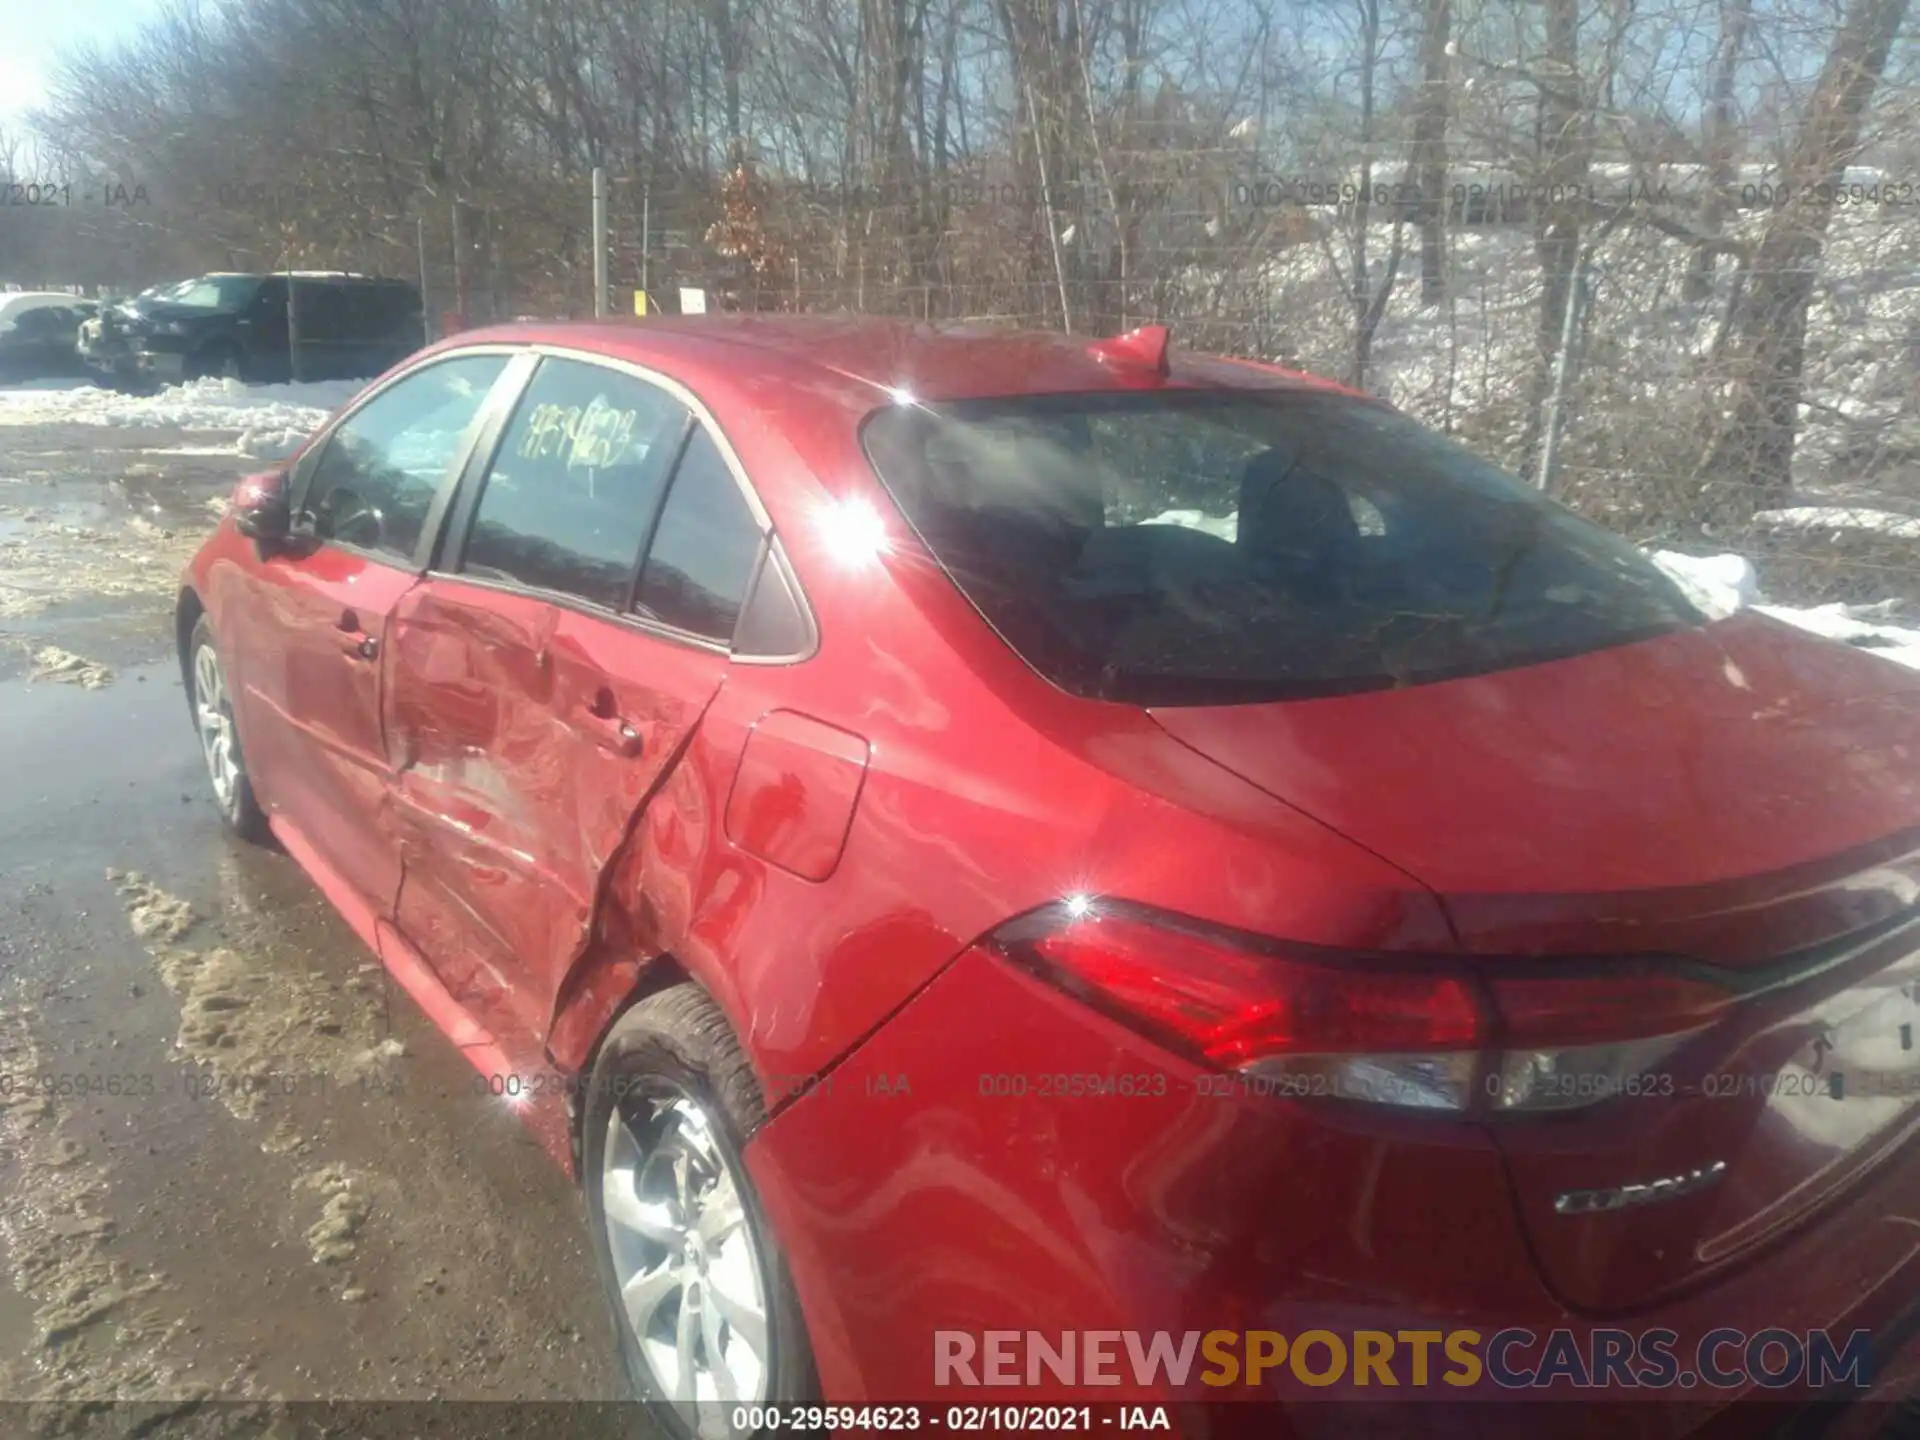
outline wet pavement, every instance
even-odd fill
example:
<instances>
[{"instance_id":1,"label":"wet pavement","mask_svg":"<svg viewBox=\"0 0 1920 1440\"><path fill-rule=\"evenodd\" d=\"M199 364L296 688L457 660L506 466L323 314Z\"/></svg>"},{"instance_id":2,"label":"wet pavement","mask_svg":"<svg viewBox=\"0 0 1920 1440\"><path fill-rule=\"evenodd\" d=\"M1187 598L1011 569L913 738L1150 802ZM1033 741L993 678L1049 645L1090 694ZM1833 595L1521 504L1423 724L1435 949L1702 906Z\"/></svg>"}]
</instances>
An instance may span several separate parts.
<instances>
[{"instance_id":1,"label":"wet pavement","mask_svg":"<svg viewBox=\"0 0 1920 1440\"><path fill-rule=\"evenodd\" d=\"M601 1435L650 1433L632 1408L550 1411L451 1402L614 1400L621 1387L575 1188L516 1118L398 990L288 857L229 838L211 803L168 633L177 566L213 521L209 505L261 462L214 451L225 437L63 427L0 427L0 1216L0 1435ZM271 1402L437 1402L339 1411ZM50 651L95 667L90 680Z\"/></svg>"}]
</instances>

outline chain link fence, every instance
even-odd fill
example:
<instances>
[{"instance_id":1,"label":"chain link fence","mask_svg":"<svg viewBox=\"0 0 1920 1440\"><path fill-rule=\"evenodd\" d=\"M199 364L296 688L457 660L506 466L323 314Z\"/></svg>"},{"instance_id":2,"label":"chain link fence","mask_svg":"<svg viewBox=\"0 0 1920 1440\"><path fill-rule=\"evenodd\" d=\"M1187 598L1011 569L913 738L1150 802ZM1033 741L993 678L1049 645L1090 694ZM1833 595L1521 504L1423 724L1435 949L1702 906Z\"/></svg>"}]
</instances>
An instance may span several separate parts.
<instances>
[{"instance_id":1,"label":"chain link fence","mask_svg":"<svg viewBox=\"0 0 1920 1440\"><path fill-rule=\"evenodd\" d=\"M1744 177L1722 233L1732 244L1710 264L1658 223L1689 200L1628 212L1580 256L1571 326L1542 320L1548 277L1534 216L1486 172L1459 171L1428 246L1419 211L1395 202L1358 205L1352 177L1276 180L1224 167L1212 151L1178 158L1159 151L1041 184L985 170L936 185L854 189L735 173L712 182L611 176L609 271L612 313L678 314L689 291L711 312L854 313L1106 333L1153 321L1170 324L1181 347L1246 355L1355 382L1534 480L1540 473L1543 435L1552 431L1553 492L1574 507L1642 544L1752 557L1770 594L1797 603L1920 602L1920 187L1906 201L1835 203L1814 268L1791 490L1702 463L1739 378L1724 352L1731 306L1758 279L1733 247L1752 249L1771 215L1762 178ZM200 188L94 182L102 200L0 212L0 282L124 292L214 269L336 268L415 279L424 293L430 335L520 318L588 318L594 305L589 178L576 174L455 200L422 191L403 203L223 180ZM1556 407L1548 381L1564 365Z\"/></svg>"}]
</instances>

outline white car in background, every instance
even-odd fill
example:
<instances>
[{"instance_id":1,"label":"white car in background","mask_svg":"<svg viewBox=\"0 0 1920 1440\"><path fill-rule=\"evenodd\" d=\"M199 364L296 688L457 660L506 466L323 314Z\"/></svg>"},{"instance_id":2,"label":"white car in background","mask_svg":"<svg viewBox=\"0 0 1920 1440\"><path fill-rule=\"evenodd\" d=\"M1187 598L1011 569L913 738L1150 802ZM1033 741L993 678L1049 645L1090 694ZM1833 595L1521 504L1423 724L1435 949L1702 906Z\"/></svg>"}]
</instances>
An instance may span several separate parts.
<instances>
[{"instance_id":1,"label":"white car in background","mask_svg":"<svg viewBox=\"0 0 1920 1440\"><path fill-rule=\"evenodd\" d=\"M84 373L78 350L78 328L98 312L98 302L66 292L54 291L18 291L0 294L0 381L27 380Z\"/></svg>"}]
</instances>

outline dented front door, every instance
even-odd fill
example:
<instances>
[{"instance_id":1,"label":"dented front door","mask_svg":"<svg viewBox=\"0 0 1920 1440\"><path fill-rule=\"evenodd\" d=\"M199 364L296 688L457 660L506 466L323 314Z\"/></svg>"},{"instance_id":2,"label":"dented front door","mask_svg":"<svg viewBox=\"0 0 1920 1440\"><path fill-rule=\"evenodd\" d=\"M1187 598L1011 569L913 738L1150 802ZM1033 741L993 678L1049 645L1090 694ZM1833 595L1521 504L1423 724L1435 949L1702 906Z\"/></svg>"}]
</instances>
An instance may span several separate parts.
<instances>
[{"instance_id":1,"label":"dented front door","mask_svg":"<svg viewBox=\"0 0 1920 1440\"><path fill-rule=\"evenodd\" d=\"M425 364L369 395L341 418L297 469L294 500L299 541L261 560L250 620L257 640L249 651L246 705L270 721L250 728L258 755L250 757L279 825L378 917L390 913L402 868L390 822L391 776L382 728L383 649L390 615L401 596L414 586L454 477L472 449L487 401L511 362L507 352L454 354Z\"/></svg>"}]
</instances>

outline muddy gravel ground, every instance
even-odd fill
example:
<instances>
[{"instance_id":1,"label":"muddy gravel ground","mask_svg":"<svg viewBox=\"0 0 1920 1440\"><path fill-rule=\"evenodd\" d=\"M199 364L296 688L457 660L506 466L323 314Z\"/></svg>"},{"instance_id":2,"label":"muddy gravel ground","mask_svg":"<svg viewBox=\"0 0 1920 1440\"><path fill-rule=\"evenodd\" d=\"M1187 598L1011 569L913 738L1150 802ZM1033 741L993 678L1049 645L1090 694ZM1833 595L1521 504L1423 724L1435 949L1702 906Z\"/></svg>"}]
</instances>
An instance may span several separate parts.
<instances>
[{"instance_id":1,"label":"muddy gravel ground","mask_svg":"<svg viewBox=\"0 0 1920 1440\"><path fill-rule=\"evenodd\" d=\"M0 427L0 1060L0 1435L369 1436L642 1435L655 1433L622 1393L574 1185L376 965L289 858L227 838L209 799L168 632L177 572L238 477L261 463L230 452L232 436L62 425Z\"/></svg>"}]
</instances>

